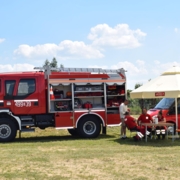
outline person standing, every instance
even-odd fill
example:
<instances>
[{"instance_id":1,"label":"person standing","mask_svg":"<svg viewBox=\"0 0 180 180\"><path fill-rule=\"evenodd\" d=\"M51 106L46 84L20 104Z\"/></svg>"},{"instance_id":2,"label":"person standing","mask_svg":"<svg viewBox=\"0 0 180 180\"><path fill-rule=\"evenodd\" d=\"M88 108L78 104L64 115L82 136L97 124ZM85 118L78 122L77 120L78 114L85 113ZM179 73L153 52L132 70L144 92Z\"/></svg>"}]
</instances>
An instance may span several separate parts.
<instances>
[{"instance_id":1,"label":"person standing","mask_svg":"<svg viewBox=\"0 0 180 180\"><path fill-rule=\"evenodd\" d=\"M125 114L128 110L127 106L128 104L128 100L125 99L123 103L120 104L119 108L121 123L121 133L120 131L121 137L122 139L126 139L127 138L126 133L126 129L125 118Z\"/></svg>"}]
</instances>

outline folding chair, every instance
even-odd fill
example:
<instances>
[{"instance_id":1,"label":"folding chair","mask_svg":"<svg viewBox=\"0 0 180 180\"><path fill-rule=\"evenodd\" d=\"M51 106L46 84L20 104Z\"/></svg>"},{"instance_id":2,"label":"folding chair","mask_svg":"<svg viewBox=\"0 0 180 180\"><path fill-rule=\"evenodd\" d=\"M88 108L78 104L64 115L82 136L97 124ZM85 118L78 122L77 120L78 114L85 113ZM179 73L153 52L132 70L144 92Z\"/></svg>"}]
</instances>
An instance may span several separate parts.
<instances>
[{"instance_id":1,"label":"folding chair","mask_svg":"<svg viewBox=\"0 0 180 180\"><path fill-rule=\"evenodd\" d=\"M180 129L176 129L176 132L179 133L180 133Z\"/></svg>"},{"instance_id":2,"label":"folding chair","mask_svg":"<svg viewBox=\"0 0 180 180\"><path fill-rule=\"evenodd\" d=\"M176 133L177 133L175 137L175 138L179 138L180 129L176 129Z\"/></svg>"},{"instance_id":3,"label":"folding chair","mask_svg":"<svg viewBox=\"0 0 180 180\"><path fill-rule=\"evenodd\" d=\"M137 133L139 131L135 130L130 130L129 128L130 133L130 137L132 137L132 133L135 133L133 132Z\"/></svg>"}]
</instances>

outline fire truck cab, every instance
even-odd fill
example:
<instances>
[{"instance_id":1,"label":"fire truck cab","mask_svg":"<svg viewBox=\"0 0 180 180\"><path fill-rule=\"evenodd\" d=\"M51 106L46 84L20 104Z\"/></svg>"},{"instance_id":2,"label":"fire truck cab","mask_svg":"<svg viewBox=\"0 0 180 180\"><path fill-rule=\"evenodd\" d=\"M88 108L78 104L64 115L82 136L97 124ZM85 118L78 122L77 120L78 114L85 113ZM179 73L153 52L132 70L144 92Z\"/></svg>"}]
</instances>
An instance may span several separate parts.
<instances>
[{"instance_id":1,"label":"fire truck cab","mask_svg":"<svg viewBox=\"0 0 180 180\"><path fill-rule=\"evenodd\" d=\"M38 71L24 72L0 73L0 142L8 142L14 140L18 130L20 136L22 132L28 132L35 131L36 126L42 129L49 127L53 127L57 129L67 129L71 135L78 135L85 138L96 138L101 132L106 133L106 126L117 126L120 124L119 107L120 103L126 98L126 78L124 69L112 70L106 70L98 68L66 68L52 69L48 66L41 68L34 68Z\"/></svg>"}]
</instances>

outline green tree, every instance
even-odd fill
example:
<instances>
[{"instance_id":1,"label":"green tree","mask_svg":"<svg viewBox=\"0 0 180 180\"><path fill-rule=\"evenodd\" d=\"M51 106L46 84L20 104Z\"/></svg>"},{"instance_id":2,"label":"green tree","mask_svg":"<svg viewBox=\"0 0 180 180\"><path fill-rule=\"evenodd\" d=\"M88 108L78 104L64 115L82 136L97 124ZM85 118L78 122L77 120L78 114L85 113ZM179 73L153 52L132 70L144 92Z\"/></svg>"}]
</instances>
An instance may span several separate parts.
<instances>
[{"instance_id":1,"label":"green tree","mask_svg":"<svg viewBox=\"0 0 180 180\"><path fill-rule=\"evenodd\" d=\"M148 109L152 108L158 103L160 99L156 99L154 98L152 99L137 99L139 103L139 105L141 108L142 110L144 107ZM139 87L143 85L139 83L136 83L135 85L135 89L139 88ZM152 79L147 80L149 81Z\"/></svg>"},{"instance_id":2,"label":"green tree","mask_svg":"<svg viewBox=\"0 0 180 180\"><path fill-rule=\"evenodd\" d=\"M141 86L143 85L139 83L136 83L134 88L136 89L140 87Z\"/></svg>"},{"instance_id":3,"label":"green tree","mask_svg":"<svg viewBox=\"0 0 180 180\"><path fill-rule=\"evenodd\" d=\"M64 65L62 64L60 64L60 68L64 68Z\"/></svg>"},{"instance_id":4,"label":"green tree","mask_svg":"<svg viewBox=\"0 0 180 180\"><path fill-rule=\"evenodd\" d=\"M46 59L44 63L43 67L50 65L50 63L48 59Z\"/></svg>"},{"instance_id":5,"label":"green tree","mask_svg":"<svg viewBox=\"0 0 180 180\"><path fill-rule=\"evenodd\" d=\"M130 93L132 90L127 89L127 99L131 98L130 97Z\"/></svg>"},{"instance_id":6,"label":"green tree","mask_svg":"<svg viewBox=\"0 0 180 180\"><path fill-rule=\"evenodd\" d=\"M51 62L47 59L45 61L43 67L48 66L50 66L52 68L58 68L58 63L55 57L54 57ZM64 65L62 64L60 64L60 68L64 68Z\"/></svg>"},{"instance_id":7,"label":"green tree","mask_svg":"<svg viewBox=\"0 0 180 180\"><path fill-rule=\"evenodd\" d=\"M56 68L58 67L56 58L54 57L51 62L50 65L51 67Z\"/></svg>"},{"instance_id":8,"label":"green tree","mask_svg":"<svg viewBox=\"0 0 180 180\"><path fill-rule=\"evenodd\" d=\"M152 108L158 103L160 99L131 99L130 94L130 92L133 90L127 90L127 96L129 103L129 105L127 106L129 106L131 110L131 114L140 114L142 110L144 107L148 109ZM141 86L143 85L139 83L136 83L134 89L136 89L140 87Z\"/></svg>"},{"instance_id":9,"label":"green tree","mask_svg":"<svg viewBox=\"0 0 180 180\"><path fill-rule=\"evenodd\" d=\"M131 114L140 114L141 112L141 108L140 108L138 99L132 99L130 96L130 92L133 91L128 89L127 92L127 97L129 102L128 107L130 108Z\"/></svg>"}]
</instances>

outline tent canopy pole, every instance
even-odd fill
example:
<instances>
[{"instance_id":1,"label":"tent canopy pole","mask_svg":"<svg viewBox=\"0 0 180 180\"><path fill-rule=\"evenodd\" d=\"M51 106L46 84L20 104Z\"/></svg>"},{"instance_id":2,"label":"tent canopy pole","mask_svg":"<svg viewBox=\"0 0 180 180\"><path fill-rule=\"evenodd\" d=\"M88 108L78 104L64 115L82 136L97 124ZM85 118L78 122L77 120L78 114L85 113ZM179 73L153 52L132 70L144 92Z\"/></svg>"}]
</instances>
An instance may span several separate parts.
<instances>
[{"instance_id":1,"label":"tent canopy pole","mask_svg":"<svg viewBox=\"0 0 180 180\"><path fill-rule=\"evenodd\" d=\"M175 108L176 122L176 127L175 132L177 128L178 130L178 111L177 98L175 98ZM177 135L177 132L176 133Z\"/></svg>"}]
</instances>

